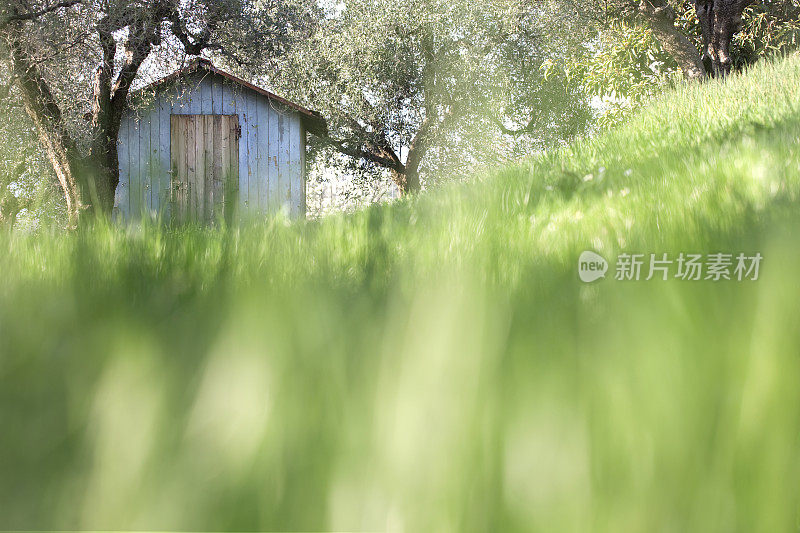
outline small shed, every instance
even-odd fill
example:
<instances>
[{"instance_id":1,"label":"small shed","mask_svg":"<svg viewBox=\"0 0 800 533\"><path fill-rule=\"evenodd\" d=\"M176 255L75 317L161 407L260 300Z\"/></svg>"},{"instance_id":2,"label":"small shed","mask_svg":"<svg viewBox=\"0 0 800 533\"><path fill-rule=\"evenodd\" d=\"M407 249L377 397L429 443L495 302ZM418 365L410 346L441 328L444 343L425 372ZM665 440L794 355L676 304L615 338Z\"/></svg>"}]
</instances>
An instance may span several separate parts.
<instances>
[{"instance_id":1,"label":"small shed","mask_svg":"<svg viewBox=\"0 0 800 533\"><path fill-rule=\"evenodd\" d=\"M135 220L144 216L157 217L180 222L191 221L207 222L222 217L263 215L283 209L293 217L303 217L306 211L306 134L326 135L326 123L320 115L214 67L210 61L199 58L186 67L140 90L134 95L137 105L130 106L124 115L119 136L118 153L120 179L115 198L115 215L124 220Z\"/></svg>"}]
</instances>

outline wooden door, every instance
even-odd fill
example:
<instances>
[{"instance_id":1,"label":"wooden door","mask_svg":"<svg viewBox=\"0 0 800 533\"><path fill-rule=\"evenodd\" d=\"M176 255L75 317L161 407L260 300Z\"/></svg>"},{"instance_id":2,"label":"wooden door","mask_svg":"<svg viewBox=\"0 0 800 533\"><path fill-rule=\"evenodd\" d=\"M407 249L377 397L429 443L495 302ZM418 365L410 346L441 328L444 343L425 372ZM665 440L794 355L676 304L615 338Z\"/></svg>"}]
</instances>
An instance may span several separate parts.
<instances>
[{"instance_id":1,"label":"wooden door","mask_svg":"<svg viewBox=\"0 0 800 533\"><path fill-rule=\"evenodd\" d=\"M224 217L228 222L232 219L238 198L239 176L239 132L238 115L171 115L172 219L181 223L189 221L208 222Z\"/></svg>"}]
</instances>

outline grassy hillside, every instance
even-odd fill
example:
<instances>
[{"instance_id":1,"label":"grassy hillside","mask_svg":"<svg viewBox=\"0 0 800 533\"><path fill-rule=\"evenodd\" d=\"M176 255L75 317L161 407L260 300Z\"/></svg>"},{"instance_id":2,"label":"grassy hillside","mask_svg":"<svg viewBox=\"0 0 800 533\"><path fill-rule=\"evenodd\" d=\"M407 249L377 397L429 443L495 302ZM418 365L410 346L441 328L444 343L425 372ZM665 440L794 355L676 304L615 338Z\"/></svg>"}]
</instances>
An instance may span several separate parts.
<instances>
[{"instance_id":1,"label":"grassy hillside","mask_svg":"<svg viewBox=\"0 0 800 533\"><path fill-rule=\"evenodd\" d=\"M72 235L0 237L0 529L543 531L780 531L794 529L800 519L800 286L797 282L800 178L800 56L762 65L745 76L677 89L604 136L481 177L477 182L351 215L292 225L278 219L234 230L97 229ZM758 281L615 281L613 259L620 253L761 253L764 257ZM591 248L612 262L607 278L587 285L577 279L578 255Z\"/></svg>"}]
</instances>

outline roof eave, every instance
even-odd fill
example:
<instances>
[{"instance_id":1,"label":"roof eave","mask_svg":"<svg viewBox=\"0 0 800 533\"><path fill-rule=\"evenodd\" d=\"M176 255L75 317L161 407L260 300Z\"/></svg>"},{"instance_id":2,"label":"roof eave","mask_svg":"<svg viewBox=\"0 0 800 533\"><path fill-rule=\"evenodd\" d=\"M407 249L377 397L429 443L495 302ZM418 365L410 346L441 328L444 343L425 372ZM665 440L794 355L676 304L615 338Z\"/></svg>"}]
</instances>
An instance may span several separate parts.
<instances>
[{"instance_id":1,"label":"roof eave","mask_svg":"<svg viewBox=\"0 0 800 533\"><path fill-rule=\"evenodd\" d=\"M320 113L312 111L289 100L248 82L227 72L219 69L212 64L210 60L203 58L196 58L185 67L140 89L135 93L141 93L156 89L163 84L171 82L198 71L203 70L223 77L233 82L243 86L255 92L282 104L298 112L301 116L302 121L306 131L322 137L327 136L327 123Z\"/></svg>"}]
</instances>

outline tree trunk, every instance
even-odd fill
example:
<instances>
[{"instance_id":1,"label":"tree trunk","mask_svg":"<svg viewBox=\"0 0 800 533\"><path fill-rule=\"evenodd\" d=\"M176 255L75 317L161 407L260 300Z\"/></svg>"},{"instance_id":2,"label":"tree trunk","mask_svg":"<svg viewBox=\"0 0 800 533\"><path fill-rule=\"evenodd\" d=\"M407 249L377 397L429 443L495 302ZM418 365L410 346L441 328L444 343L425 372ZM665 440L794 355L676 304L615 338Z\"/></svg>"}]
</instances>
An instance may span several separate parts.
<instances>
[{"instance_id":1,"label":"tree trunk","mask_svg":"<svg viewBox=\"0 0 800 533\"><path fill-rule=\"evenodd\" d=\"M20 40L12 38L10 45L11 51L12 67L17 78L23 104L37 131L40 142L55 173L64 194L70 226L77 225L79 215L83 207L81 199L79 180L80 176L79 166L80 156L77 146L64 129L61 112L52 94L42 78L37 66L28 61L28 58L21 48Z\"/></svg>"},{"instance_id":2,"label":"tree trunk","mask_svg":"<svg viewBox=\"0 0 800 533\"><path fill-rule=\"evenodd\" d=\"M119 181L118 154L117 146L118 136L118 127L110 133L101 134L101 138L97 139L93 144L90 156L84 161L83 168L86 174L85 185L82 196L89 212L94 216L101 215L110 216L114 206L115 194Z\"/></svg>"},{"instance_id":3,"label":"tree trunk","mask_svg":"<svg viewBox=\"0 0 800 533\"><path fill-rule=\"evenodd\" d=\"M406 161L400 170L393 170L393 180L398 186L402 195L417 193L421 190L420 169L420 165L430 146L430 139L429 139L434 122L430 116L426 116L414 137L410 145Z\"/></svg>"},{"instance_id":4,"label":"tree trunk","mask_svg":"<svg viewBox=\"0 0 800 533\"><path fill-rule=\"evenodd\" d=\"M419 172L419 165L421 158L418 151L410 150L406 164L398 169L396 168L391 170L392 180L397 186L402 196L419 192L421 189L421 182Z\"/></svg>"},{"instance_id":5,"label":"tree trunk","mask_svg":"<svg viewBox=\"0 0 800 533\"><path fill-rule=\"evenodd\" d=\"M115 190L118 182L117 143L119 127L109 128L107 123L95 126L94 139L89 157L82 156L76 143L67 132L60 108L36 64L30 61L14 28L11 32L10 44L12 64L24 106L36 129L40 142L55 173L65 199L70 227L76 227L80 218L89 215L110 214L113 207Z\"/></svg>"},{"instance_id":6,"label":"tree trunk","mask_svg":"<svg viewBox=\"0 0 800 533\"><path fill-rule=\"evenodd\" d=\"M730 73L732 66L732 59L730 53L730 46L733 36L739 28L743 11L753 1L749 0L695 0L695 5L704 41L704 52L703 56L704 62L708 64L707 70L716 77L723 77Z\"/></svg>"},{"instance_id":7,"label":"tree trunk","mask_svg":"<svg viewBox=\"0 0 800 533\"><path fill-rule=\"evenodd\" d=\"M425 150L417 143L415 141L410 148L405 166L405 181L406 189L403 193L418 193L421 189L421 184L419 172L419 167Z\"/></svg>"},{"instance_id":8,"label":"tree trunk","mask_svg":"<svg viewBox=\"0 0 800 533\"><path fill-rule=\"evenodd\" d=\"M667 53L673 57L681 69L686 79L701 79L705 77L705 70L701 56L696 47L684 33L674 25L676 15L672 7L662 0L644 0L641 5L640 12L648 21L654 36L659 42Z\"/></svg>"},{"instance_id":9,"label":"tree trunk","mask_svg":"<svg viewBox=\"0 0 800 533\"><path fill-rule=\"evenodd\" d=\"M402 170L392 169L392 180L397 186L402 197L403 196L421 191L421 183L418 169L411 171L404 167Z\"/></svg>"}]
</instances>

